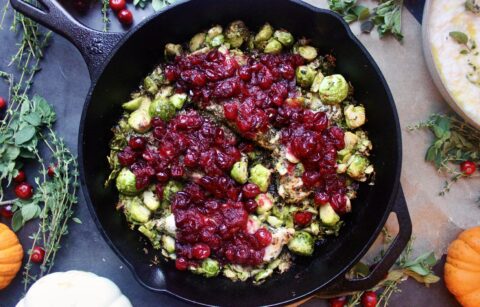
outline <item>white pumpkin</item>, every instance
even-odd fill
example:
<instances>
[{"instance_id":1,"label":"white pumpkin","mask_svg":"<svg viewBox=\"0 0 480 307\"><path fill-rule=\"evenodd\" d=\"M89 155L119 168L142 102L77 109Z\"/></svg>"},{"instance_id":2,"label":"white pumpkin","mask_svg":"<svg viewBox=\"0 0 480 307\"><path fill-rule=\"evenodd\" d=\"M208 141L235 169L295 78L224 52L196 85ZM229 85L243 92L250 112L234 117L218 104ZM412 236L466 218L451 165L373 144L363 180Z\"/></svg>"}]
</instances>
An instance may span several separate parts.
<instances>
[{"instance_id":1,"label":"white pumpkin","mask_svg":"<svg viewBox=\"0 0 480 307\"><path fill-rule=\"evenodd\" d=\"M89 272L77 271L68 271L49 274L36 281L31 287L24 298L15 307L115 307L133 307L128 298L123 295L118 287L109 279L101 277Z\"/></svg>"}]
</instances>

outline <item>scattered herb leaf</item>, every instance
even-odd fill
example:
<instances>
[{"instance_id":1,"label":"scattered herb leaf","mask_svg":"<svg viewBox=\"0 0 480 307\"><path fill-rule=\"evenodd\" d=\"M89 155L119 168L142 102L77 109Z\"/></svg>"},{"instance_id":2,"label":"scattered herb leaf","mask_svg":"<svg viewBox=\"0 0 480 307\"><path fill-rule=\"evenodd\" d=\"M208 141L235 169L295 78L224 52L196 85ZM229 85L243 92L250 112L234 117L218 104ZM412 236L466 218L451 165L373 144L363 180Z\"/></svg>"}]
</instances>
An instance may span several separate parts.
<instances>
[{"instance_id":1,"label":"scattered herb leaf","mask_svg":"<svg viewBox=\"0 0 480 307\"><path fill-rule=\"evenodd\" d=\"M467 44L468 42L468 37L465 33L458 31L453 31L449 33L449 36L454 39L457 43L462 44Z\"/></svg>"}]
</instances>

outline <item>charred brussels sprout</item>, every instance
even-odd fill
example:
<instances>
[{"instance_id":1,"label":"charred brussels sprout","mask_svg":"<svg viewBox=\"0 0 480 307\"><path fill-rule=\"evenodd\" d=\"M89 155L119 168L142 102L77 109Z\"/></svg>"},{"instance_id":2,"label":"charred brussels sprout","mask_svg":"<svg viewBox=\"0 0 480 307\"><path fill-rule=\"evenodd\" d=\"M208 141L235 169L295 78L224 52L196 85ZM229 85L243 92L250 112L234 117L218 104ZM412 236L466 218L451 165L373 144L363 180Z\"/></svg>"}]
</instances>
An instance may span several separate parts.
<instances>
[{"instance_id":1,"label":"charred brussels sprout","mask_svg":"<svg viewBox=\"0 0 480 307\"><path fill-rule=\"evenodd\" d=\"M363 106L357 106L349 105L345 107L344 112L345 120L347 125L350 129L354 129L359 127L363 125L364 124L366 120L365 109Z\"/></svg>"},{"instance_id":2,"label":"charred brussels sprout","mask_svg":"<svg viewBox=\"0 0 480 307\"><path fill-rule=\"evenodd\" d=\"M243 43L248 42L250 35L250 33L248 29L245 24L241 21L235 21L230 24L229 25L225 31L225 35L227 39L227 42L230 43L231 47L233 48L237 48L242 47Z\"/></svg>"},{"instance_id":3,"label":"charred brussels sprout","mask_svg":"<svg viewBox=\"0 0 480 307\"><path fill-rule=\"evenodd\" d=\"M178 56L182 54L183 50L182 46L179 44L172 44L170 43L165 46L165 56L169 57L173 57Z\"/></svg>"},{"instance_id":4,"label":"charred brussels sprout","mask_svg":"<svg viewBox=\"0 0 480 307\"><path fill-rule=\"evenodd\" d=\"M213 27L207 32L206 41L209 45L213 47L217 47L223 44L225 40L225 38L223 34L222 35L223 29L221 26L218 25Z\"/></svg>"},{"instance_id":5,"label":"charred brussels sprout","mask_svg":"<svg viewBox=\"0 0 480 307\"><path fill-rule=\"evenodd\" d=\"M167 97L159 97L152 102L149 108L149 112L152 117L158 117L165 121L169 121L175 114L176 110L174 106Z\"/></svg>"},{"instance_id":6,"label":"charred brussels sprout","mask_svg":"<svg viewBox=\"0 0 480 307\"><path fill-rule=\"evenodd\" d=\"M345 147L344 149L349 150L351 150L355 148L359 139L357 135L349 131L346 131L344 135L344 139Z\"/></svg>"},{"instance_id":7,"label":"charred brussels sprout","mask_svg":"<svg viewBox=\"0 0 480 307\"><path fill-rule=\"evenodd\" d=\"M145 133L150 129L151 125L151 117L148 111L152 102L147 98L143 98L139 108L130 114L128 121L129 126L134 130L139 133Z\"/></svg>"},{"instance_id":8,"label":"charred brussels sprout","mask_svg":"<svg viewBox=\"0 0 480 307\"><path fill-rule=\"evenodd\" d=\"M316 75L317 75L317 71L312 67L309 65L303 65L305 66L301 66L297 67L296 72L296 80L297 84L301 86L301 87L308 88L312 85Z\"/></svg>"},{"instance_id":9,"label":"charred brussels sprout","mask_svg":"<svg viewBox=\"0 0 480 307\"><path fill-rule=\"evenodd\" d=\"M273 34L274 38L280 42L283 46L289 47L294 43L294 39L293 35L289 32L285 30L278 30Z\"/></svg>"},{"instance_id":10,"label":"charred brussels sprout","mask_svg":"<svg viewBox=\"0 0 480 307\"><path fill-rule=\"evenodd\" d=\"M156 211L160 206L160 201L155 193L156 192L154 192L150 190L146 190L148 191L144 191L142 195L142 199L144 204L148 209L152 211Z\"/></svg>"},{"instance_id":11,"label":"charred brussels sprout","mask_svg":"<svg viewBox=\"0 0 480 307\"><path fill-rule=\"evenodd\" d=\"M318 55L316 48L315 48L311 46L301 46L299 47L298 48L298 52L300 55L301 56L308 61L313 61Z\"/></svg>"},{"instance_id":12,"label":"charred brussels sprout","mask_svg":"<svg viewBox=\"0 0 480 307\"><path fill-rule=\"evenodd\" d=\"M183 106L187 99L187 94L181 93L182 94L178 93L173 95L169 98L169 102L178 110L180 110Z\"/></svg>"},{"instance_id":13,"label":"charred brussels sprout","mask_svg":"<svg viewBox=\"0 0 480 307\"><path fill-rule=\"evenodd\" d=\"M354 155L349 159L349 164L347 170L347 174L352 178L356 180L361 182L366 181L368 175L372 173L373 171L373 167L369 164L369 160L366 158L362 156L358 155Z\"/></svg>"},{"instance_id":14,"label":"charred brussels sprout","mask_svg":"<svg viewBox=\"0 0 480 307\"><path fill-rule=\"evenodd\" d=\"M299 255L306 256L310 256L313 254L314 248L314 240L311 234L308 233L303 231L296 231L293 237L288 244L288 249L292 252Z\"/></svg>"},{"instance_id":15,"label":"charred brussels sprout","mask_svg":"<svg viewBox=\"0 0 480 307\"><path fill-rule=\"evenodd\" d=\"M213 277L217 276L220 272L220 263L216 260L209 258L205 259L205 261L204 259L199 267L195 267L191 269L193 273L202 275L206 277Z\"/></svg>"},{"instance_id":16,"label":"charred brussels sprout","mask_svg":"<svg viewBox=\"0 0 480 307\"><path fill-rule=\"evenodd\" d=\"M333 226L337 223L339 222L340 218L329 203L326 204L321 206L319 212L320 218L323 224L329 226Z\"/></svg>"},{"instance_id":17,"label":"charred brussels sprout","mask_svg":"<svg viewBox=\"0 0 480 307\"><path fill-rule=\"evenodd\" d=\"M116 181L116 186L118 190L121 194L128 195L135 195L139 193L140 192L136 187L136 177L134 173L132 172L127 168L123 168L118 175Z\"/></svg>"},{"instance_id":18,"label":"charred brussels sprout","mask_svg":"<svg viewBox=\"0 0 480 307\"><path fill-rule=\"evenodd\" d=\"M257 185L262 192L266 192L270 183L271 170L265 167L261 164L257 164L252 168L250 170L250 176L249 181Z\"/></svg>"},{"instance_id":19,"label":"charred brussels sprout","mask_svg":"<svg viewBox=\"0 0 480 307\"><path fill-rule=\"evenodd\" d=\"M264 52L267 53L274 54L279 53L281 52L283 47L281 43L278 40L274 39L270 39L264 49Z\"/></svg>"},{"instance_id":20,"label":"charred brussels sprout","mask_svg":"<svg viewBox=\"0 0 480 307\"><path fill-rule=\"evenodd\" d=\"M263 49L265 46L267 42L273 35L273 29L271 25L267 23L263 26L262 27L256 35L254 39L254 43L257 48Z\"/></svg>"},{"instance_id":21,"label":"charred brussels sprout","mask_svg":"<svg viewBox=\"0 0 480 307\"><path fill-rule=\"evenodd\" d=\"M193 36L189 43L189 48L191 52L197 51L198 50L204 46L206 39L206 34L204 33L198 33L194 36Z\"/></svg>"},{"instance_id":22,"label":"charred brussels sprout","mask_svg":"<svg viewBox=\"0 0 480 307\"><path fill-rule=\"evenodd\" d=\"M324 103L331 104L336 104L342 102L348 95L349 86L347 82L343 76L338 74L330 75L325 77L322 81L320 85L319 91L320 97Z\"/></svg>"},{"instance_id":23,"label":"charred brussels sprout","mask_svg":"<svg viewBox=\"0 0 480 307\"><path fill-rule=\"evenodd\" d=\"M140 198L136 197L129 197L122 200L124 211L128 221L136 224L140 223L141 224L146 223L149 221L151 213L149 209L144 206Z\"/></svg>"}]
</instances>

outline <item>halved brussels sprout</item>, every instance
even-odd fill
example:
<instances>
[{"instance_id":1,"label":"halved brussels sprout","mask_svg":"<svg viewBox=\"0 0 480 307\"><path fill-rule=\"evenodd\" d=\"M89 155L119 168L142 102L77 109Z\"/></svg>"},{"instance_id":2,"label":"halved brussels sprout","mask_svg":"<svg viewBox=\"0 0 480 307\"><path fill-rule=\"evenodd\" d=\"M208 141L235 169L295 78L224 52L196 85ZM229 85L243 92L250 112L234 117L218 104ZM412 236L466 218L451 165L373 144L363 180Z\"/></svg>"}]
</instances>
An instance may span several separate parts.
<instances>
[{"instance_id":1,"label":"halved brussels sprout","mask_svg":"<svg viewBox=\"0 0 480 307\"><path fill-rule=\"evenodd\" d=\"M129 126L133 128L136 132L141 133L145 133L150 129L151 125L151 117L148 110L149 110L151 103L150 99L144 97L141 103L139 108L130 114L128 121Z\"/></svg>"},{"instance_id":2,"label":"halved brussels sprout","mask_svg":"<svg viewBox=\"0 0 480 307\"><path fill-rule=\"evenodd\" d=\"M315 48L311 46L301 46L299 47L298 48L298 52L300 55L301 56L308 61L313 61L318 55L316 48Z\"/></svg>"},{"instance_id":3,"label":"halved brussels sprout","mask_svg":"<svg viewBox=\"0 0 480 307\"><path fill-rule=\"evenodd\" d=\"M250 170L250 176L249 181L256 184L262 192L266 192L270 183L271 170L265 167L261 164L257 164L252 168Z\"/></svg>"},{"instance_id":4,"label":"halved brussels sprout","mask_svg":"<svg viewBox=\"0 0 480 307\"><path fill-rule=\"evenodd\" d=\"M314 79L317 74L317 72L314 68L309 65L305 65L297 67L296 72L296 78L297 84L301 86L301 87L308 88L313 84Z\"/></svg>"},{"instance_id":5,"label":"halved brussels sprout","mask_svg":"<svg viewBox=\"0 0 480 307\"><path fill-rule=\"evenodd\" d=\"M354 149L359 139L357 135L349 131L346 131L344 135L344 138L345 148L343 149L350 150Z\"/></svg>"},{"instance_id":6,"label":"halved brussels sprout","mask_svg":"<svg viewBox=\"0 0 480 307\"><path fill-rule=\"evenodd\" d=\"M203 33L198 33L194 36L192 38L189 43L189 48L191 52L192 52L196 51L204 46L206 39L206 33L201 32Z\"/></svg>"},{"instance_id":7,"label":"halved brussels sprout","mask_svg":"<svg viewBox=\"0 0 480 307\"><path fill-rule=\"evenodd\" d=\"M323 81L324 77L323 73L322 72L318 72L313 81L311 88L311 92L315 92L313 93L319 92L321 83Z\"/></svg>"},{"instance_id":8,"label":"halved brussels sprout","mask_svg":"<svg viewBox=\"0 0 480 307\"><path fill-rule=\"evenodd\" d=\"M203 260L200 266L196 267L192 267L191 270L193 273L202 275L209 278L217 276L220 272L221 267L219 262L216 260L210 258L206 258L208 259Z\"/></svg>"},{"instance_id":9,"label":"halved brussels sprout","mask_svg":"<svg viewBox=\"0 0 480 307\"><path fill-rule=\"evenodd\" d=\"M157 196L155 192L150 190L146 190L148 191L144 191L142 195L142 199L144 204L148 209L152 211L156 211L160 206L160 201Z\"/></svg>"},{"instance_id":10,"label":"halved brussels sprout","mask_svg":"<svg viewBox=\"0 0 480 307\"><path fill-rule=\"evenodd\" d=\"M142 234L148 238L155 250L160 248L160 236L158 232L154 229L154 225L153 221L150 221L140 226L138 229Z\"/></svg>"},{"instance_id":11,"label":"halved brussels sprout","mask_svg":"<svg viewBox=\"0 0 480 307\"><path fill-rule=\"evenodd\" d=\"M176 111L175 107L173 105L170 101L170 100L164 97L159 97L154 100L151 104L149 108L149 112L150 116L154 117L158 117L165 121L168 121L175 115Z\"/></svg>"},{"instance_id":12,"label":"halved brussels sprout","mask_svg":"<svg viewBox=\"0 0 480 307\"><path fill-rule=\"evenodd\" d=\"M289 47L294 43L294 39L293 35L289 32L285 30L278 30L276 31L275 31L273 37L277 40L283 45L287 47Z\"/></svg>"},{"instance_id":13,"label":"halved brussels sprout","mask_svg":"<svg viewBox=\"0 0 480 307\"><path fill-rule=\"evenodd\" d=\"M273 29L271 25L267 23L259 30L254 39L255 46L258 48L262 49L265 47L266 43L273 35Z\"/></svg>"},{"instance_id":14,"label":"halved brussels sprout","mask_svg":"<svg viewBox=\"0 0 480 307\"><path fill-rule=\"evenodd\" d=\"M310 256L313 254L314 248L314 240L312 236L312 235L307 232L303 231L296 231L293 237L288 244L288 249L292 252L299 255L306 256Z\"/></svg>"},{"instance_id":15,"label":"halved brussels sprout","mask_svg":"<svg viewBox=\"0 0 480 307\"><path fill-rule=\"evenodd\" d=\"M322 102L329 104L336 104L342 102L348 95L349 86L347 82L343 76L339 74L331 75L325 77L322 81L320 85L319 92Z\"/></svg>"},{"instance_id":16,"label":"halved brussels sprout","mask_svg":"<svg viewBox=\"0 0 480 307\"><path fill-rule=\"evenodd\" d=\"M250 276L250 272L249 272L244 268L242 266L238 265L227 264L224 268L223 271L223 275L228 278L234 281L243 281L247 280Z\"/></svg>"},{"instance_id":17,"label":"halved brussels sprout","mask_svg":"<svg viewBox=\"0 0 480 307\"><path fill-rule=\"evenodd\" d=\"M368 175L372 173L373 172L373 168L370 164L368 159L367 158L360 155L354 155L349 159L349 164L347 170L347 174L352 178L356 180L361 182L366 181Z\"/></svg>"},{"instance_id":18,"label":"halved brussels sprout","mask_svg":"<svg viewBox=\"0 0 480 307\"><path fill-rule=\"evenodd\" d=\"M173 95L169 98L169 102L178 110L180 110L183 106L187 99L187 94L183 93L178 93Z\"/></svg>"},{"instance_id":19,"label":"halved brussels sprout","mask_svg":"<svg viewBox=\"0 0 480 307\"><path fill-rule=\"evenodd\" d=\"M155 81L149 76L147 76L144 80L143 84L143 88L149 93L153 95L155 95L158 91L158 87Z\"/></svg>"},{"instance_id":20,"label":"halved brussels sprout","mask_svg":"<svg viewBox=\"0 0 480 307\"><path fill-rule=\"evenodd\" d=\"M240 48L243 43L248 42L250 35L250 33L243 21L235 21L229 24L229 25L225 31L225 35L232 48Z\"/></svg>"},{"instance_id":21,"label":"halved brussels sprout","mask_svg":"<svg viewBox=\"0 0 480 307\"><path fill-rule=\"evenodd\" d=\"M218 25L215 26L209 29L207 33L207 37L208 39L212 39L217 36L222 34L223 33L223 29L222 26Z\"/></svg>"},{"instance_id":22,"label":"halved brussels sprout","mask_svg":"<svg viewBox=\"0 0 480 307\"><path fill-rule=\"evenodd\" d=\"M161 237L162 242L162 246L167 252L167 253L171 254L175 252L175 239L170 236L166 235L162 235L162 239Z\"/></svg>"},{"instance_id":23,"label":"halved brussels sprout","mask_svg":"<svg viewBox=\"0 0 480 307\"><path fill-rule=\"evenodd\" d=\"M178 181L170 180L165 186L163 192L163 200L170 202L172 196L183 189L183 185L179 182Z\"/></svg>"},{"instance_id":24,"label":"halved brussels sprout","mask_svg":"<svg viewBox=\"0 0 480 307\"><path fill-rule=\"evenodd\" d=\"M182 54L183 50L182 46L179 44L172 44L170 43L165 46L165 55L168 57L173 57L178 56Z\"/></svg>"},{"instance_id":25,"label":"halved brussels sprout","mask_svg":"<svg viewBox=\"0 0 480 307\"><path fill-rule=\"evenodd\" d=\"M128 221L136 224L138 223L143 224L149 221L151 215L151 211L143 205L142 200L138 197L128 197L121 200L123 206L124 212L126 216Z\"/></svg>"},{"instance_id":26,"label":"halved brussels sprout","mask_svg":"<svg viewBox=\"0 0 480 307\"><path fill-rule=\"evenodd\" d=\"M239 183L243 184L247 182L248 178L248 161L246 158L242 158L242 159L234 164L230 172L231 177L236 181Z\"/></svg>"},{"instance_id":27,"label":"halved brussels sprout","mask_svg":"<svg viewBox=\"0 0 480 307\"><path fill-rule=\"evenodd\" d=\"M265 53L274 54L280 53L282 50L283 46L278 40L274 39L270 39L264 49L264 51Z\"/></svg>"},{"instance_id":28,"label":"halved brussels sprout","mask_svg":"<svg viewBox=\"0 0 480 307\"><path fill-rule=\"evenodd\" d=\"M345 107L344 112L345 120L347 125L350 129L354 129L359 127L363 125L364 124L366 120L365 109L362 105L358 106L349 105Z\"/></svg>"},{"instance_id":29,"label":"halved brussels sprout","mask_svg":"<svg viewBox=\"0 0 480 307\"><path fill-rule=\"evenodd\" d=\"M116 186L118 190L121 194L132 196L132 195L136 195L141 192L136 187L136 177L134 173L132 172L127 168L123 168L118 175L116 181Z\"/></svg>"},{"instance_id":30,"label":"halved brussels sprout","mask_svg":"<svg viewBox=\"0 0 480 307\"><path fill-rule=\"evenodd\" d=\"M261 215L271 210L274 205L274 200L273 196L269 193L263 193L258 195L255 199L258 205L256 209L257 214Z\"/></svg>"},{"instance_id":31,"label":"halved brussels sprout","mask_svg":"<svg viewBox=\"0 0 480 307\"><path fill-rule=\"evenodd\" d=\"M140 97L135 98L127 102L122 104L122 107L126 110L132 112L138 109L140 106L144 98L145 97L140 96Z\"/></svg>"},{"instance_id":32,"label":"halved brussels sprout","mask_svg":"<svg viewBox=\"0 0 480 307\"><path fill-rule=\"evenodd\" d=\"M321 206L319 211L320 217L320 218L323 224L329 226L333 226L340 221L340 216L337 214L329 203L326 204L322 205Z\"/></svg>"}]
</instances>

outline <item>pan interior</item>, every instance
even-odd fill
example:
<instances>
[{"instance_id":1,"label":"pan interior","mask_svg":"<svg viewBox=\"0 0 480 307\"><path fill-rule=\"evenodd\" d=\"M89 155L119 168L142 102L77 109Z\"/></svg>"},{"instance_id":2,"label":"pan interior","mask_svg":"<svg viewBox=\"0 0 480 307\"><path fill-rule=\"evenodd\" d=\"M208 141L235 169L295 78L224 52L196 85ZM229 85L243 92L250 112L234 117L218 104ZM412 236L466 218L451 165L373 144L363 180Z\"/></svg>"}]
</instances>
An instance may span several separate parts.
<instances>
[{"instance_id":1,"label":"pan interior","mask_svg":"<svg viewBox=\"0 0 480 307\"><path fill-rule=\"evenodd\" d=\"M131 34L116 51L93 86L85 107L81 147L82 157L81 161L85 184L87 201L99 227L118 254L131 265L141 282L151 289L166 290L191 301L219 305L264 305L285 302L320 288L347 269L364 253L381 229L389 211L394 193L398 185L401 146L399 126L393 101L381 74L364 49L350 37L341 21L328 12L316 10L300 2L284 0L221 0L196 0L179 4L153 18ZM243 20L252 29L256 29L268 20L274 27L288 29L297 37L306 36L323 53L332 52L337 59L337 71L351 81L355 88L355 97L366 106L368 122L366 128L374 145L372 160L377 171L375 186L362 185L358 199L353 201L353 213L349 214L338 237L328 239L317 248L314 257L306 259L298 259L290 271L282 275L276 275L260 286L254 286L250 283L232 282L224 278L205 279L187 272L177 271L172 263L160 262L159 266L152 266L151 262L155 252L144 253L143 249L148 246L137 232L129 229L121 213L114 211L118 195L113 185L105 189L103 184L109 173L106 157L109 151L108 143L112 136L110 129L114 126L122 112L120 104L128 100L130 94L162 58L164 45L170 42L181 43L187 40L197 32L214 24L225 24L238 19Z\"/></svg>"}]
</instances>

